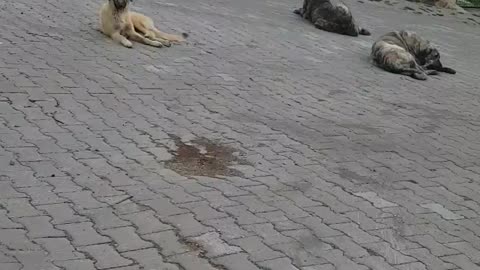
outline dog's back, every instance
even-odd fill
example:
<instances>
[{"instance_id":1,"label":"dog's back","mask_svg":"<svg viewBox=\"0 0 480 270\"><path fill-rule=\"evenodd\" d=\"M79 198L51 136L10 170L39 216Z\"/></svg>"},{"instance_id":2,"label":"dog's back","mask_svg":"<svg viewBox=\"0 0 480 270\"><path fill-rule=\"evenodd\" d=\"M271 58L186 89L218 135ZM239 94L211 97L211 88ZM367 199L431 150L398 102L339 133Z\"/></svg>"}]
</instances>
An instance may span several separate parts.
<instances>
[{"instance_id":1,"label":"dog's back","mask_svg":"<svg viewBox=\"0 0 480 270\"><path fill-rule=\"evenodd\" d=\"M403 42L399 39L398 32L391 32L386 34L381 37L373 44L371 52L371 56L375 64L391 72L398 73L402 72L406 68L415 68L415 60L413 56L405 49Z\"/></svg>"},{"instance_id":2,"label":"dog's back","mask_svg":"<svg viewBox=\"0 0 480 270\"><path fill-rule=\"evenodd\" d=\"M376 65L388 71L411 76L417 79L425 80L428 73L418 63L417 56L420 54L430 46L429 42L420 38L416 33L402 30L400 31L390 32L382 36L372 45L371 58Z\"/></svg>"},{"instance_id":3,"label":"dog's back","mask_svg":"<svg viewBox=\"0 0 480 270\"><path fill-rule=\"evenodd\" d=\"M360 34L365 35L371 35L368 30L358 27L353 17L349 8L344 3L339 0L305 0L304 3L303 8L297 10L294 12L302 16L303 18L310 21L318 28L327 31L346 35L357 36Z\"/></svg>"}]
</instances>

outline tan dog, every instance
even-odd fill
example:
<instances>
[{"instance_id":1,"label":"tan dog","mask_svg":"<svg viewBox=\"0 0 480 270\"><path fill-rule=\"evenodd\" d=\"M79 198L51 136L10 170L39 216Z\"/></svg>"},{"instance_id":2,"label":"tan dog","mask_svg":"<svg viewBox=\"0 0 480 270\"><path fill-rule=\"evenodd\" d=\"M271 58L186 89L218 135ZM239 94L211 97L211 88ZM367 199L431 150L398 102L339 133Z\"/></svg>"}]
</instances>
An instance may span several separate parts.
<instances>
[{"instance_id":1,"label":"tan dog","mask_svg":"<svg viewBox=\"0 0 480 270\"><path fill-rule=\"evenodd\" d=\"M172 42L180 42L185 41L183 37L176 35L164 33L155 28L154 24L152 19L144 15L134 12L129 11L129 2L132 0L109 0L100 8L100 29L103 33L124 46L130 48L133 46L131 41L141 42L141 43L157 47L170 46ZM186 37L186 33L182 35Z\"/></svg>"}]
</instances>

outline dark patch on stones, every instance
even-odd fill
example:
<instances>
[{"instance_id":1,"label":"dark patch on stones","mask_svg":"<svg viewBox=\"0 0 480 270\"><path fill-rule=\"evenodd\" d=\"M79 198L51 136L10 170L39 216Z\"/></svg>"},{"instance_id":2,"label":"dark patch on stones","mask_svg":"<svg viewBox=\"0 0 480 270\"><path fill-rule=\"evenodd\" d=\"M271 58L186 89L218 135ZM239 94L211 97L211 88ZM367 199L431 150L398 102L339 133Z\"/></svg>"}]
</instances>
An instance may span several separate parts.
<instances>
[{"instance_id":1,"label":"dark patch on stones","mask_svg":"<svg viewBox=\"0 0 480 270\"><path fill-rule=\"evenodd\" d=\"M184 176L206 176L210 177L221 176L244 176L240 171L230 168L233 165L247 165L248 163L240 158L238 151L228 146L222 145L204 138L191 141L188 144L181 141L181 139L173 135L169 135L175 142L178 150L170 152L174 155L174 158L166 162L166 168L170 169Z\"/></svg>"},{"instance_id":2,"label":"dark patch on stones","mask_svg":"<svg viewBox=\"0 0 480 270\"><path fill-rule=\"evenodd\" d=\"M365 248L368 253L370 256L374 256L381 257L381 255L372 249L368 248Z\"/></svg>"}]
</instances>

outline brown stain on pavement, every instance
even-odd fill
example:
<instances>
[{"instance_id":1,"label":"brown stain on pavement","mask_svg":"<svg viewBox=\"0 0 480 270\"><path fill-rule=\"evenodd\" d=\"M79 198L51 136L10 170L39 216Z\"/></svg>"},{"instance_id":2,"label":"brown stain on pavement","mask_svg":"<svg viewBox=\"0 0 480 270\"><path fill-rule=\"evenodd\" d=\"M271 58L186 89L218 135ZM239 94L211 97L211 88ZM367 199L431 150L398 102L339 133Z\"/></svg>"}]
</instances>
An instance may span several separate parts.
<instances>
[{"instance_id":1,"label":"brown stain on pavement","mask_svg":"<svg viewBox=\"0 0 480 270\"><path fill-rule=\"evenodd\" d=\"M170 135L175 141L177 149L173 154L174 158L166 162L166 168L170 169L184 176L206 176L210 177L221 176L242 176L242 173L237 170L230 168L231 165L248 164L236 155L237 151L233 148L216 143L204 138L191 141L189 144L182 142L180 138Z\"/></svg>"}]
</instances>

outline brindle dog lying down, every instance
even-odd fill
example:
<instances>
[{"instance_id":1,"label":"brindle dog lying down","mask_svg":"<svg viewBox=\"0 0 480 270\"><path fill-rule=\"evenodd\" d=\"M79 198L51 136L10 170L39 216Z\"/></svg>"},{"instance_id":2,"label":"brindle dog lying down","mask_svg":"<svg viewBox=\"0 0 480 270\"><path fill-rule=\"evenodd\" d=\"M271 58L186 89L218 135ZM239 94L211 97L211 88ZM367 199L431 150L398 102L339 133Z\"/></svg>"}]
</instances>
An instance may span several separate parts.
<instances>
[{"instance_id":1,"label":"brindle dog lying down","mask_svg":"<svg viewBox=\"0 0 480 270\"><path fill-rule=\"evenodd\" d=\"M440 61L440 55L437 49L432 46L428 40L423 39L415 33L403 30L388 33L379 38L372 46L371 57L376 65L390 72L407 75L420 80L426 80L428 75L436 75L440 72L455 74L456 72L453 68L444 67Z\"/></svg>"},{"instance_id":2,"label":"brindle dog lying down","mask_svg":"<svg viewBox=\"0 0 480 270\"><path fill-rule=\"evenodd\" d=\"M370 35L369 31L363 28L358 27L348 7L338 0L304 0L303 7L294 11L294 13L313 23L318 28L327 31L350 36L366 35Z\"/></svg>"}]
</instances>

